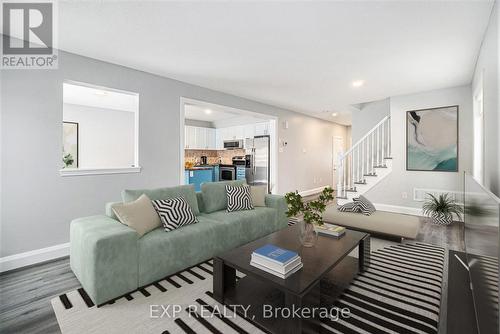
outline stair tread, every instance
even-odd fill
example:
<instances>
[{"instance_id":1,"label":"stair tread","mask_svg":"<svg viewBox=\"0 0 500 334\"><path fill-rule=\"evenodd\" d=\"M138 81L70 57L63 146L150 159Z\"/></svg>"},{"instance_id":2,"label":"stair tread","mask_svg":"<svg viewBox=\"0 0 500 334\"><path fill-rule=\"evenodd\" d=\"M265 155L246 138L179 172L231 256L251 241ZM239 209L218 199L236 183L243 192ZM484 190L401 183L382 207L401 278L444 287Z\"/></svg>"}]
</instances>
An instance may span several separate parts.
<instances>
[{"instance_id":1,"label":"stair tread","mask_svg":"<svg viewBox=\"0 0 500 334\"><path fill-rule=\"evenodd\" d=\"M374 166L374 168L386 168L388 167L384 165L380 165L378 166Z\"/></svg>"},{"instance_id":2,"label":"stair tread","mask_svg":"<svg viewBox=\"0 0 500 334\"><path fill-rule=\"evenodd\" d=\"M364 182L354 182L354 184L366 185L368 183Z\"/></svg>"},{"instance_id":3,"label":"stair tread","mask_svg":"<svg viewBox=\"0 0 500 334\"><path fill-rule=\"evenodd\" d=\"M347 189L344 191L349 192L357 192L357 190L353 189Z\"/></svg>"},{"instance_id":4,"label":"stair tread","mask_svg":"<svg viewBox=\"0 0 500 334\"><path fill-rule=\"evenodd\" d=\"M391 157L384 157L384 159L394 159Z\"/></svg>"},{"instance_id":5,"label":"stair tread","mask_svg":"<svg viewBox=\"0 0 500 334\"><path fill-rule=\"evenodd\" d=\"M364 176L377 176L377 174L364 174Z\"/></svg>"}]
</instances>

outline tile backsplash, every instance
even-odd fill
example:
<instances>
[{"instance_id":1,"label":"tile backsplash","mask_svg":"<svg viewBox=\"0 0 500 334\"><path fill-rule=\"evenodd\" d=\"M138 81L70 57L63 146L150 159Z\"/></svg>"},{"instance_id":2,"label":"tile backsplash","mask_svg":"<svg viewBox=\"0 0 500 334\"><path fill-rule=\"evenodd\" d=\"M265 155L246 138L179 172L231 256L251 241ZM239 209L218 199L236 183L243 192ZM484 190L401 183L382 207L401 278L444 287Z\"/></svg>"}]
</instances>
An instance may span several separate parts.
<instances>
[{"instance_id":1,"label":"tile backsplash","mask_svg":"<svg viewBox=\"0 0 500 334\"><path fill-rule=\"evenodd\" d=\"M207 156L208 164L215 164L219 163L226 164L232 164L232 158L235 156L245 156L245 149L227 150L203 150L189 149L185 149L185 161L195 163L201 161L200 156Z\"/></svg>"}]
</instances>

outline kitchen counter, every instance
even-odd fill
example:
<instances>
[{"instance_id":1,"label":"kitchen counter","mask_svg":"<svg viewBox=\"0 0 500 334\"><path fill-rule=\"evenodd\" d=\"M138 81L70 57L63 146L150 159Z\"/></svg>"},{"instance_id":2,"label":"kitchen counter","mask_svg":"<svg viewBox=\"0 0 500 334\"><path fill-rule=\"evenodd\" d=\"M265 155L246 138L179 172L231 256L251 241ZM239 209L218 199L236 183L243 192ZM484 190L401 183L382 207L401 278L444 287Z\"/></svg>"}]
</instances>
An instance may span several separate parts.
<instances>
[{"instance_id":1,"label":"kitchen counter","mask_svg":"<svg viewBox=\"0 0 500 334\"><path fill-rule=\"evenodd\" d=\"M185 168L186 171L199 170L209 170L214 168L216 166L196 166L189 168Z\"/></svg>"}]
</instances>

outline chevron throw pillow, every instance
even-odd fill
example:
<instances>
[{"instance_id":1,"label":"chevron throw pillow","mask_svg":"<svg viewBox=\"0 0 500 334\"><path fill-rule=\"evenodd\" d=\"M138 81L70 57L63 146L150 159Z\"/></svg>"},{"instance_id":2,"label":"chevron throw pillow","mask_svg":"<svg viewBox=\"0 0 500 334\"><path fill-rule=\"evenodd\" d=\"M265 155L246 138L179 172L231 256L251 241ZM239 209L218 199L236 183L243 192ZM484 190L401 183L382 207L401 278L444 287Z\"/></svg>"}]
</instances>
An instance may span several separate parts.
<instances>
[{"instance_id":1,"label":"chevron throw pillow","mask_svg":"<svg viewBox=\"0 0 500 334\"><path fill-rule=\"evenodd\" d=\"M372 203L372 202L367 199L367 198L363 196L359 196L358 198L353 199L355 204L357 205L360 212L367 216L370 215L376 211L376 209Z\"/></svg>"},{"instance_id":2,"label":"chevron throw pillow","mask_svg":"<svg viewBox=\"0 0 500 334\"><path fill-rule=\"evenodd\" d=\"M251 196L250 188L248 185L236 186L226 185L226 191L228 204L227 208L227 212L231 212L245 210L250 210L254 209Z\"/></svg>"},{"instance_id":3,"label":"chevron throw pillow","mask_svg":"<svg viewBox=\"0 0 500 334\"><path fill-rule=\"evenodd\" d=\"M345 204L338 207L338 211L343 212L360 212L359 206L354 202L349 202Z\"/></svg>"},{"instance_id":4,"label":"chevron throw pillow","mask_svg":"<svg viewBox=\"0 0 500 334\"><path fill-rule=\"evenodd\" d=\"M168 232L176 229L186 225L197 223L198 221L192 210L189 205L185 198L180 197L173 198L164 200L153 200L152 203L156 211L160 217L164 229Z\"/></svg>"}]
</instances>

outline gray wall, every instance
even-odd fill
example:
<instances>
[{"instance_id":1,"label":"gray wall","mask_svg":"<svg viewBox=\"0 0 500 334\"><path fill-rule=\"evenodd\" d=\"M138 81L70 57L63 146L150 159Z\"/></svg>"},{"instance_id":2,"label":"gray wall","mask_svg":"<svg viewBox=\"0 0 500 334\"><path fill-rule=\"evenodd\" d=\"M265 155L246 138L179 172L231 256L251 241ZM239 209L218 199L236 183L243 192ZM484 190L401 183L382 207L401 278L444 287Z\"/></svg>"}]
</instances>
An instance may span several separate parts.
<instances>
[{"instance_id":1,"label":"gray wall","mask_svg":"<svg viewBox=\"0 0 500 334\"><path fill-rule=\"evenodd\" d=\"M69 222L77 217L103 213L104 202L120 199L121 189L129 188L172 186L180 184L180 96L279 117L279 137L287 141L288 145L278 156L278 182L279 192L309 189L332 183L331 149L332 135L345 136L345 127L278 108L124 67L67 53L59 52L59 70L15 70L1 71L1 222L0 257L69 242ZM71 80L140 93L139 148L139 162L142 167L141 173L133 174L99 175L72 177L60 177L59 172L61 161L63 104L62 85L64 80ZM286 131L282 125L284 120L288 120L290 125Z\"/></svg>"},{"instance_id":2,"label":"gray wall","mask_svg":"<svg viewBox=\"0 0 500 334\"><path fill-rule=\"evenodd\" d=\"M499 103L500 89L500 72L499 61L500 53L499 49L500 45L499 41L500 35L499 15L500 5L496 2L486 35L484 39L476 66L472 86L472 92L475 94L481 80L483 85L484 131L484 153L485 157L484 166L484 185L499 197L500 195L500 137L499 133L500 125L500 107Z\"/></svg>"},{"instance_id":3,"label":"gray wall","mask_svg":"<svg viewBox=\"0 0 500 334\"><path fill-rule=\"evenodd\" d=\"M473 136L472 119L472 107L471 86L465 86L431 91L422 93L395 97L390 98L391 122L393 168L392 172L365 195L374 203L408 207L421 207L421 202L413 201L413 188L452 190L461 190L463 170L470 172L472 168L472 140ZM406 171L406 111L452 105L459 105L459 172L434 172ZM402 198L402 192L407 193L407 199Z\"/></svg>"},{"instance_id":4,"label":"gray wall","mask_svg":"<svg viewBox=\"0 0 500 334\"><path fill-rule=\"evenodd\" d=\"M354 144L359 140L380 121L385 117L390 114L390 108L389 99L387 99L366 103L360 105L360 110L354 110L352 113L352 144Z\"/></svg>"}]
</instances>

